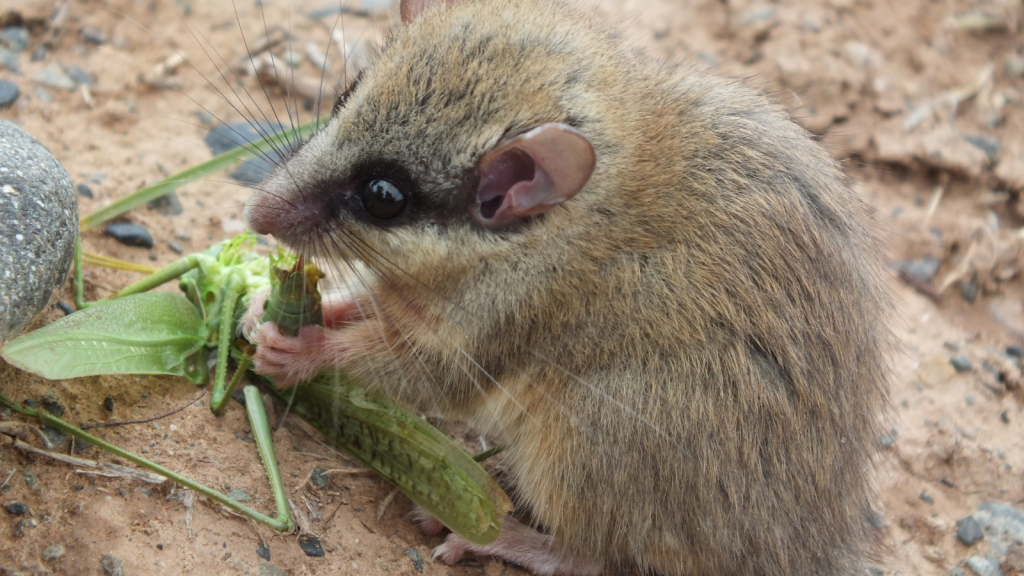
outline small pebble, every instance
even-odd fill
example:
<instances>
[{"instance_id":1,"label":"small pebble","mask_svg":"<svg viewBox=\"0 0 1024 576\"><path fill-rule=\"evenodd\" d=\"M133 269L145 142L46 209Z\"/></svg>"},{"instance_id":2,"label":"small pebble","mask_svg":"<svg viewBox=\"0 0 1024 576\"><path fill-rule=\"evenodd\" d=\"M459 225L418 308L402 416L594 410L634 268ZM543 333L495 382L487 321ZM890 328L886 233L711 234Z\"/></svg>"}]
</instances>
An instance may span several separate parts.
<instances>
[{"instance_id":1,"label":"small pebble","mask_svg":"<svg viewBox=\"0 0 1024 576\"><path fill-rule=\"evenodd\" d=\"M70 305L62 301L57 301L57 307L67 316L72 314L76 311Z\"/></svg>"},{"instance_id":2,"label":"small pebble","mask_svg":"<svg viewBox=\"0 0 1024 576\"><path fill-rule=\"evenodd\" d=\"M1014 345L1010 345L1005 348L1006 354L1015 358L1019 360L1024 359L1024 347Z\"/></svg>"},{"instance_id":3,"label":"small pebble","mask_svg":"<svg viewBox=\"0 0 1024 576\"><path fill-rule=\"evenodd\" d=\"M124 566L122 561L111 554L108 553L103 555L100 560L101 565L105 574L108 576L124 576L125 574Z\"/></svg>"},{"instance_id":4,"label":"small pebble","mask_svg":"<svg viewBox=\"0 0 1024 576\"><path fill-rule=\"evenodd\" d=\"M307 556L314 557L323 557L325 554L322 544L318 538L314 536L306 536L299 539L299 546Z\"/></svg>"},{"instance_id":5,"label":"small pebble","mask_svg":"<svg viewBox=\"0 0 1024 576\"><path fill-rule=\"evenodd\" d=\"M33 490L39 482L38 476L34 472L30 471L23 471L22 476L28 489Z\"/></svg>"},{"instance_id":6,"label":"small pebble","mask_svg":"<svg viewBox=\"0 0 1024 576\"><path fill-rule=\"evenodd\" d=\"M973 370L973 366L971 362L968 358L961 356L955 356L950 358L950 362L954 368L958 373L962 373L969 372Z\"/></svg>"},{"instance_id":7,"label":"small pebble","mask_svg":"<svg viewBox=\"0 0 1024 576\"><path fill-rule=\"evenodd\" d=\"M922 492L919 496L920 500L921 500L928 504L933 505L935 501L933 497L926 493L927 492L922 491Z\"/></svg>"},{"instance_id":8,"label":"small pebble","mask_svg":"<svg viewBox=\"0 0 1024 576\"><path fill-rule=\"evenodd\" d=\"M30 58L32 62L36 62L44 60L48 56L48 50L44 45L40 45L33 50Z\"/></svg>"},{"instance_id":9,"label":"small pebble","mask_svg":"<svg viewBox=\"0 0 1024 576\"><path fill-rule=\"evenodd\" d=\"M413 548L409 548L404 551L404 554L410 558L413 564L415 570L421 573L423 572L424 560L420 552Z\"/></svg>"},{"instance_id":10,"label":"small pebble","mask_svg":"<svg viewBox=\"0 0 1024 576\"><path fill-rule=\"evenodd\" d=\"M900 262L897 266L901 274L908 276L920 282L930 283L934 278L938 271L940 264L939 259L928 257L913 260Z\"/></svg>"},{"instance_id":11,"label":"small pebble","mask_svg":"<svg viewBox=\"0 0 1024 576\"><path fill-rule=\"evenodd\" d=\"M34 96L43 104L50 104L54 102L52 95L44 88L40 87L36 87L33 91Z\"/></svg>"},{"instance_id":12,"label":"small pebble","mask_svg":"<svg viewBox=\"0 0 1024 576\"><path fill-rule=\"evenodd\" d=\"M20 95L20 90L15 83L7 80L0 79L0 108L8 107L16 101Z\"/></svg>"},{"instance_id":13,"label":"small pebble","mask_svg":"<svg viewBox=\"0 0 1024 576\"><path fill-rule=\"evenodd\" d=\"M114 412L115 405L113 397L108 395L104 400L103 403L104 408L109 412Z\"/></svg>"},{"instance_id":14,"label":"small pebble","mask_svg":"<svg viewBox=\"0 0 1024 576\"><path fill-rule=\"evenodd\" d=\"M271 559L271 553L269 548L265 544L261 543L257 548L256 552L259 557L264 560L269 562Z\"/></svg>"},{"instance_id":15,"label":"small pebble","mask_svg":"<svg viewBox=\"0 0 1024 576\"><path fill-rule=\"evenodd\" d=\"M172 240L168 242L168 247L173 251L178 254L183 254L184 248L176 241Z\"/></svg>"},{"instance_id":16,"label":"small pebble","mask_svg":"<svg viewBox=\"0 0 1024 576\"><path fill-rule=\"evenodd\" d=\"M28 31L25 27L19 26L9 26L0 31L0 43L14 50L21 51L25 50L29 44L30 36Z\"/></svg>"},{"instance_id":17,"label":"small pebble","mask_svg":"<svg viewBox=\"0 0 1024 576\"><path fill-rule=\"evenodd\" d=\"M70 65L65 68L66 72L70 78L72 78L77 84L90 86L94 84L92 76L81 68L75 65Z\"/></svg>"},{"instance_id":18,"label":"small pebble","mask_svg":"<svg viewBox=\"0 0 1024 576\"><path fill-rule=\"evenodd\" d=\"M93 199L94 195L92 189L87 185L83 183L79 183L76 187L78 193L82 196L89 199Z\"/></svg>"},{"instance_id":19,"label":"small pebble","mask_svg":"<svg viewBox=\"0 0 1024 576\"><path fill-rule=\"evenodd\" d=\"M316 467L313 471L311 475L311 482L316 486L321 489L326 488L329 480L322 468Z\"/></svg>"},{"instance_id":20,"label":"small pebble","mask_svg":"<svg viewBox=\"0 0 1024 576\"><path fill-rule=\"evenodd\" d=\"M227 496L239 502L245 503L251 501L250 497L246 493L240 489L236 488L228 492Z\"/></svg>"},{"instance_id":21,"label":"small pebble","mask_svg":"<svg viewBox=\"0 0 1024 576\"><path fill-rule=\"evenodd\" d=\"M73 91L77 88L77 84L59 64L55 62L51 63L31 77L34 81L47 87L69 91Z\"/></svg>"},{"instance_id":22,"label":"small pebble","mask_svg":"<svg viewBox=\"0 0 1024 576\"><path fill-rule=\"evenodd\" d=\"M882 448L886 449L890 449L895 443L899 439L898 433L894 428L889 434L885 434L880 437L877 442Z\"/></svg>"},{"instance_id":23,"label":"small pebble","mask_svg":"<svg viewBox=\"0 0 1024 576\"><path fill-rule=\"evenodd\" d=\"M126 245L130 246L146 248L154 248L154 242L152 236L141 226L135 223L121 222L110 224L105 228L105 234Z\"/></svg>"},{"instance_id":24,"label":"small pebble","mask_svg":"<svg viewBox=\"0 0 1024 576\"><path fill-rule=\"evenodd\" d=\"M5 68L13 72L18 72L20 69L20 56L17 52L1 47L0 48L0 69Z\"/></svg>"},{"instance_id":25,"label":"small pebble","mask_svg":"<svg viewBox=\"0 0 1024 576\"><path fill-rule=\"evenodd\" d=\"M974 396L973 395L969 395L965 397L965 401L968 406L972 406L975 404L976 400Z\"/></svg>"},{"instance_id":26,"label":"small pebble","mask_svg":"<svg viewBox=\"0 0 1024 576\"><path fill-rule=\"evenodd\" d=\"M41 556L44 561L47 561L57 559L61 557L65 554L66 550L64 546L58 543L56 543L48 546L44 549Z\"/></svg>"},{"instance_id":27,"label":"small pebble","mask_svg":"<svg viewBox=\"0 0 1024 576\"><path fill-rule=\"evenodd\" d=\"M287 576L288 572L274 565L267 562L261 562L258 568L257 576Z\"/></svg>"},{"instance_id":28,"label":"small pebble","mask_svg":"<svg viewBox=\"0 0 1024 576\"><path fill-rule=\"evenodd\" d=\"M89 26L81 28L80 32L83 40L88 43L97 45L101 45L107 42L106 34L101 30L97 28Z\"/></svg>"},{"instance_id":29,"label":"small pebble","mask_svg":"<svg viewBox=\"0 0 1024 576\"><path fill-rule=\"evenodd\" d=\"M969 135L963 137L967 142L986 153L990 161L994 162L999 158L1000 148L1000 141L997 137L986 135Z\"/></svg>"},{"instance_id":30,"label":"small pebble","mask_svg":"<svg viewBox=\"0 0 1024 576\"><path fill-rule=\"evenodd\" d=\"M21 516L26 514L29 512L29 508L26 504L19 502L4 505L4 509L10 514L16 516Z\"/></svg>"},{"instance_id":31,"label":"small pebble","mask_svg":"<svg viewBox=\"0 0 1024 576\"><path fill-rule=\"evenodd\" d=\"M1006 424L1009 424L1010 422L1009 414L1007 410L1005 410L1001 412L1000 417L1001 421Z\"/></svg>"},{"instance_id":32,"label":"small pebble","mask_svg":"<svg viewBox=\"0 0 1024 576\"><path fill-rule=\"evenodd\" d=\"M965 565L978 576L1001 576L1001 572L999 569L999 564L993 560L979 555L975 555L970 557L965 561Z\"/></svg>"},{"instance_id":33,"label":"small pebble","mask_svg":"<svg viewBox=\"0 0 1024 576\"><path fill-rule=\"evenodd\" d=\"M26 399L24 402L25 406L29 408L34 410L38 410L41 406L39 401L34 399Z\"/></svg>"},{"instance_id":34,"label":"small pebble","mask_svg":"<svg viewBox=\"0 0 1024 576\"><path fill-rule=\"evenodd\" d=\"M985 537L981 527L972 515L959 520L956 536L961 543L969 547L974 545Z\"/></svg>"},{"instance_id":35,"label":"small pebble","mask_svg":"<svg viewBox=\"0 0 1024 576\"><path fill-rule=\"evenodd\" d=\"M183 208L177 195L176 192L172 191L165 195L147 202L147 208L150 210L157 210L161 215L168 216L175 216L183 213Z\"/></svg>"}]
</instances>

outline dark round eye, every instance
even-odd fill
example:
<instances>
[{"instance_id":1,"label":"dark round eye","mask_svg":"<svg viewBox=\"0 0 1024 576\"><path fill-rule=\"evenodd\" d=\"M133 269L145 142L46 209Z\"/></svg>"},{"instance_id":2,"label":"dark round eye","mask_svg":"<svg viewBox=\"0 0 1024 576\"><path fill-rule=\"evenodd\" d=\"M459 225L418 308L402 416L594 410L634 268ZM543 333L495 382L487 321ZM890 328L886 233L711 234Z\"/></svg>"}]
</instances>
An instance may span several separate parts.
<instances>
[{"instance_id":1,"label":"dark round eye","mask_svg":"<svg viewBox=\"0 0 1024 576\"><path fill-rule=\"evenodd\" d=\"M392 182L382 179L372 179L365 182L361 189L361 201L366 211L372 216L379 219L390 219L400 215L407 203L406 195Z\"/></svg>"}]
</instances>

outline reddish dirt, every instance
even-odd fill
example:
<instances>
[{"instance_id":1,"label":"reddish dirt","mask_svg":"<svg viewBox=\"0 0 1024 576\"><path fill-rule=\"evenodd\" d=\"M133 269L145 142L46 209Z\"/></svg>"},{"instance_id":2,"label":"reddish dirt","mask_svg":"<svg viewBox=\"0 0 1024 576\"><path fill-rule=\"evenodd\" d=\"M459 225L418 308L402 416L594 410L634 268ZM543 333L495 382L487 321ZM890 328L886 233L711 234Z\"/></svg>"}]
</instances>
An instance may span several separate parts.
<instances>
[{"instance_id":1,"label":"reddish dirt","mask_svg":"<svg viewBox=\"0 0 1024 576\"><path fill-rule=\"evenodd\" d=\"M791 2L580 0L627 28L629 37L655 57L743 79L774 95L843 162L855 186L875 210L897 305L892 321L903 347L893 356L893 412L884 418L899 438L879 455L875 479L886 550L874 563L885 574L944 575L972 554L990 554L986 541L969 549L955 540L956 523L983 501L1023 502L1024 434L1020 369L1002 353L1007 345L1024 345L1024 310L1020 277L1024 176L1024 42L1021 3L1009 0L967 1L798 0ZM294 535L280 535L199 501L189 524L183 503L166 498L172 488L78 473L75 468L0 445L0 503L24 502L37 526L18 529L20 519L3 513L0 530L0 573L102 574L101 556L112 553L130 574L271 574L256 550L264 541L272 564L293 574L418 574L410 555L424 557L423 574L456 575L521 573L492 559L449 568L429 561L429 551L440 539L421 536L408 517L410 503L400 495L381 507L391 488L371 475L335 472L323 490L307 481L313 469L346 470L356 466L291 417L274 438L290 496L324 546L323 558L305 556ZM22 97L0 117L18 123L52 150L76 181L91 185L96 198L79 200L84 215L150 182L208 158L200 110L222 120L239 121L239 103L216 70L245 57L242 29L250 46L264 35L262 13L250 3L203 2L71 1L61 26L36 28L20 74L0 69L0 76L21 86ZM259 509L269 512L273 502L241 407L234 403L220 419L209 413L204 400L164 420L100 431L111 442L159 461L217 488L242 489ZM139 207L127 217L149 228L158 242L153 250L125 247L92 230L83 236L85 250L158 267L177 258L167 241L177 239L190 252L239 232L246 189L220 174L177 190L184 212L172 217ZM182 379L110 377L50 382L0 364L3 392L14 398L58 399L73 422L130 420L158 415L189 402L199 391ZM309 40L325 46L333 18L314 21L303 15L323 4L263 0L266 21L289 27L301 51ZM80 67L95 76L88 103L81 93L48 89L52 102L42 102L31 75L53 61ZM392 9L371 15L346 14L341 21L350 44L371 43L396 20ZM182 90L149 88L138 79L177 50L190 60L179 69ZM86 275L90 297L100 297L138 277L134 274L89 268ZM940 266L933 279L901 280L902 262L933 257ZM23 16L51 22L51 3L15 0L4 5ZM262 116L241 86L269 113L267 99L252 78L229 82L253 112ZM1003 28L985 31L963 29L964 17L983 14ZM82 26L100 29L107 39L101 46L83 41ZM29 62L28 52L47 41L51 49L45 61ZM58 559L42 560L43 549L58 542L67 550ZM957 374L949 357L967 357L974 369ZM317 80L319 72L306 60L296 73ZM271 88L273 108L283 115L284 100ZM81 456L110 460L92 447ZM106 397L114 399L113 414L102 407ZM25 473L39 478L30 489ZM61 316L53 309L41 321Z\"/></svg>"}]
</instances>

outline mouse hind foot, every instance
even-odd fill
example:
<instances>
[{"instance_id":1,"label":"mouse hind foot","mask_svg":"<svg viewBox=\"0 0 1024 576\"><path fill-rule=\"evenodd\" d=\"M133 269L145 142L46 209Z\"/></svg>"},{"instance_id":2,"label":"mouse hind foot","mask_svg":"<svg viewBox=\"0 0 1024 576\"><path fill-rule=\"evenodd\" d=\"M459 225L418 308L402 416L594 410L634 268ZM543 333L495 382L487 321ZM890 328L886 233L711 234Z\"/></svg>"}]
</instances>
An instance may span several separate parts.
<instances>
[{"instance_id":1,"label":"mouse hind foot","mask_svg":"<svg viewBox=\"0 0 1024 576\"><path fill-rule=\"evenodd\" d=\"M477 545L471 543L454 533L448 535L444 543L433 550L432 559L437 560L449 565L454 564L468 554L480 556L493 556L521 566L538 575L585 576L596 576L602 573L604 566L603 562L576 557L559 550L552 536L543 534L511 517L506 515L501 533L496 541L487 545Z\"/></svg>"}]
</instances>

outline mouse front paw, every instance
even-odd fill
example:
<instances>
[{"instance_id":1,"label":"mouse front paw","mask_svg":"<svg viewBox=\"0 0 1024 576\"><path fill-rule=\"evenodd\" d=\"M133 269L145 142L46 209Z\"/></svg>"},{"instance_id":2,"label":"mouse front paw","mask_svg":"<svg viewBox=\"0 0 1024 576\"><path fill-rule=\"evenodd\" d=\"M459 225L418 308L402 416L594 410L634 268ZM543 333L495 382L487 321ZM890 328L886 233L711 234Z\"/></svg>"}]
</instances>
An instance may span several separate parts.
<instances>
[{"instance_id":1,"label":"mouse front paw","mask_svg":"<svg viewBox=\"0 0 1024 576\"><path fill-rule=\"evenodd\" d=\"M436 536L441 534L446 528L444 524L421 506L416 504L411 513L412 518L419 527L421 532L426 536Z\"/></svg>"},{"instance_id":2,"label":"mouse front paw","mask_svg":"<svg viewBox=\"0 0 1024 576\"><path fill-rule=\"evenodd\" d=\"M325 362L325 344L327 340L327 329L317 325L307 325L302 327L296 336L292 337L283 335L275 323L265 322L257 328L252 340L257 346L254 356L254 369L258 373L273 377L277 386L288 387L309 380L330 365Z\"/></svg>"},{"instance_id":3,"label":"mouse front paw","mask_svg":"<svg viewBox=\"0 0 1024 576\"><path fill-rule=\"evenodd\" d=\"M434 548L431 555L432 560L441 562L447 565L452 565L459 561L468 553L474 551L474 545L454 533L450 533L445 539L444 543Z\"/></svg>"}]
</instances>

